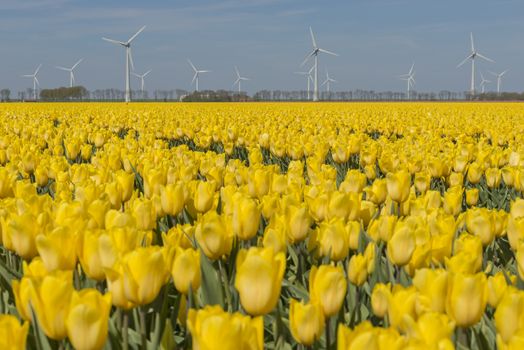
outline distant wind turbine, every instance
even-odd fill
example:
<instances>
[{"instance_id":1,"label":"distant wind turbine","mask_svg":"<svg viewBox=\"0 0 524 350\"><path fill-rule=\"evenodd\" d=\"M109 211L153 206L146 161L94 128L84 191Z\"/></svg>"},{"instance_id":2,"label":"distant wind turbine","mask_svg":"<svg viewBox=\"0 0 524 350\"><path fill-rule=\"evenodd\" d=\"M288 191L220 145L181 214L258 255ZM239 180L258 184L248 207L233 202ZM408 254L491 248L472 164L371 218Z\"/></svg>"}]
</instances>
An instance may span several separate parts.
<instances>
[{"instance_id":1,"label":"distant wind turbine","mask_svg":"<svg viewBox=\"0 0 524 350\"><path fill-rule=\"evenodd\" d=\"M43 64L39 64L34 73L29 75L23 75L23 77L32 78L33 78L33 95L35 102L37 99L37 88L36 90L37 85L40 86L39 82L37 78L37 75L42 65Z\"/></svg>"},{"instance_id":2,"label":"distant wind turbine","mask_svg":"<svg viewBox=\"0 0 524 350\"><path fill-rule=\"evenodd\" d=\"M310 88L310 84L313 80L312 73L314 69L314 66L312 66L310 70L306 72L307 71L295 72L295 74L306 76L307 82L307 100L310 100L310 93L311 89Z\"/></svg>"},{"instance_id":3,"label":"distant wind turbine","mask_svg":"<svg viewBox=\"0 0 524 350\"><path fill-rule=\"evenodd\" d=\"M335 53L324 49L318 48L313 31L311 27L309 27L311 37L312 41L313 49L310 54L308 54L304 60L301 65L302 66L312 57L314 57L314 86L313 101L318 101L318 53L324 53L335 56L339 56Z\"/></svg>"},{"instance_id":4,"label":"distant wind turbine","mask_svg":"<svg viewBox=\"0 0 524 350\"><path fill-rule=\"evenodd\" d=\"M132 72L133 75L140 79L141 83L141 92L143 97L144 91L144 78L152 71L151 69L141 75L134 72Z\"/></svg>"},{"instance_id":5,"label":"distant wind turbine","mask_svg":"<svg viewBox=\"0 0 524 350\"><path fill-rule=\"evenodd\" d=\"M195 83L195 87L197 92L199 91L199 77L201 73L205 73L212 72L209 70L198 70L188 58L189 65L190 64L193 69L195 73L191 82L191 84Z\"/></svg>"},{"instance_id":6,"label":"distant wind turbine","mask_svg":"<svg viewBox=\"0 0 524 350\"><path fill-rule=\"evenodd\" d=\"M415 77L414 67L414 63L413 63L408 73L400 76L400 79L406 81L407 81L407 98L409 101L410 97L411 89L415 84L415 82L414 75Z\"/></svg>"},{"instance_id":7,"label":"distant wind turbine","mask_svg":"<svg viewBox=\"0 0 524 350\"><path fill-rule=\"evenodd\" d=\"M510 70L506 70L501 73L498 74L490 71L490 75L491 74L497 77L497 94L500 94L501 87L501 83L502 77Z\"/></svg>"},{"instance_id":8,"label":"distant wind turbine","mask_svg":"<svg viewBox=\"0 0 524 350\"><path fill-rule=\"evenodd\" d=\"M81 58L70 68L59 66L54 67L61 70L68 71L70 74L70 87L74 87L73 86L75 82L74 70L83 60L83 58Z\"/></svg>"},{"instance_id":9,"label":"distant wind turbine","mask_svg":"<svg viewBox=\"0 0 524 350\"><path fill-rule=\"evenodd\" d=\"M480 85L481 89L481 93L484 93L485 91L485 86L486 84L492 82L490 81L485 79L482 73L480 73L481 79Z\"/></svg>"},{"instance_id":10,"label":"distant wind turbine","mask_svg":"<svg viewBox=\"0 0 524 350\"><path fill-rule=\"evenodd\" d=\"M484 56L478 52L476 50L474 44L473 33L470 33L471 47L471 53L456 67L458 68L462 66L464 64L469 60L471 60L471 81L470 90L472 95L474 95L475 91L475 58L478 57L490 62L495 62L495 61L489 58Z\"/></svg>"},{"instance_id":11,"label":"distant wind turbine","mask_svg":"<svg viewBox=\"0 0 524 350\"><path fill-rule=\"evenodd\" d=\"M235 65L235 70L237 78L233 84L234 85L238 85L238 91L240 95L241 89L241 81L246 81L251 79L244 77L241 76L237 67Z\"/></svg>"},{"instance_id":12,"label":"distant wind turbine","mask_svg":"<svg viewBox=\"0 0 524 350\"><path fill-rule=\"evenodd\" d=\"M324 82L323 82L321 86L327 85L326 86L326 90L328 93L329 95L330 89L330 83L334 83L338 82L330 77L328 72L326 68L326 78Z\"/></svg>"},{"instance_id":13,"label":"distant wind turbine","mask_svg":"<svg viewBox=\"0 0 524 350\"><path fill-rule=\"evenodd\" d=\"M132 57L131 48L131 43L147 26L143 26L132 36L125 42L110 39L103 37L102 39L111 43L123 46L126 50L125 76L125 102L130 102L131 98L130 85L130 64L134 71L134 65Z\"/></svg>"}]
</instances>

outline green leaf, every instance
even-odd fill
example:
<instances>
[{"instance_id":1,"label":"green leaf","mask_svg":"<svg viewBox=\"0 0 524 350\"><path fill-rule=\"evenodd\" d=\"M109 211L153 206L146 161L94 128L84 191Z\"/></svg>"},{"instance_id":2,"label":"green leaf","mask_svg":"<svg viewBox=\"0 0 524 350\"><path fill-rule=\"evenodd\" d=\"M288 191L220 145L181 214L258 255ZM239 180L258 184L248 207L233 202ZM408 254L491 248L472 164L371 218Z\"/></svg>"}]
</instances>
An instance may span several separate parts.
<instances>
[{"instance_id":1,"label":"green leaf","mask_svg":"<svg viewBox=\"0 0 524 350\"><path fill-rule=\"evenodd\" d=\"M201 268L202 278L201 285L202 301L204 305L220 305L223 309L225 305L223 291L221 287L222 285L220 278L216 270L213 266L210 260L202 252L201 257Z\"/></svg>"},{"instance_id":2,"label":"green leaf","mask_svg":"<svg viewBox=\"0 0 524 350\"><path fill-rule=\"evenodd\" d=\"M163 350L171 350L176 348L176 342L174 337L174 333L170 322L167 322L164 329L162 338L160 344L160 349Z\"/></svg>"}]
</instances>

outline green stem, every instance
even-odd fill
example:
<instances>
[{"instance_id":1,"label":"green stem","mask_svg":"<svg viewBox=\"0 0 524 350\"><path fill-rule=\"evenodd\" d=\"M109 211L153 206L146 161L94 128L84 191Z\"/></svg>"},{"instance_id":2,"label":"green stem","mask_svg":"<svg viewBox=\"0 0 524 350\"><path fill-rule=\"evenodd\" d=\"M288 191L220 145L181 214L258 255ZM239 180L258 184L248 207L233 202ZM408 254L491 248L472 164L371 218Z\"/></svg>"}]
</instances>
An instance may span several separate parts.
<instances>
[{"instance_id":1,"label":"green stem","mask_svg":"<svg viewBox=\"0 0 524 350\"><path fill-rule=\"evenodd\" d=\"M146 320L145 307L139 307L140 326L140 330L142 347L143 350L147 350L147 344L146 325Z\"/></svg>"},{"instance_id":2,"label":"green stem","mask_svg":"<svg viewBox=\"0 0 524 350\"><path fill-rule=\"evenodd\" d=\"M129 318L127 310L122 310L123 312L123 325L122 329L123 333L122 338L123 336L123 344L122 349L124 350L128 350L128 332Z\"/></svg>"},{"instance_id":3,"label":"green stem","mask_svg":"<svg viewBox=\"0 0 524 350\"><path fill-rule=\"evenodd\" d=\"M230 311L232 308L232 301L229 283L229 279L227 275L227 272L223 266L223 262L219 258L218 262L219 268L222 278L224 286L226 298L227 306L227 311Z\"/></svg>"},{"instance_id":4,"label":"green stem","mask_svg":"<svg viewBox=\"0 0 524 350\"><path fill-rule=\"evenodd\" d=\"M326 349L329 350L331 347L330 327L330 319L332 319L328 317L326 320L325 330L326 344Z\"/></svg>"}]
</instances>

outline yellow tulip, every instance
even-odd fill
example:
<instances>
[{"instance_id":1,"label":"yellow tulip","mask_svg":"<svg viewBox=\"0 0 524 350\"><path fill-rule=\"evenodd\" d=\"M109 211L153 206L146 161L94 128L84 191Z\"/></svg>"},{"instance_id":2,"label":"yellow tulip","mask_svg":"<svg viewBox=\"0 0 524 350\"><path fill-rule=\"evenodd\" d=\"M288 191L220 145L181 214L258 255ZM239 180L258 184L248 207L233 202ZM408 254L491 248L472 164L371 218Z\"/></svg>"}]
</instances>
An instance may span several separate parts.
<instances>
[{"instance_id":1,"label":"yellow tulip","mask_svg":"<svg viewBox=\"0 0 524 350\"><path fill-rule=\"evenodd\" d=\"M195 235L196 239L201 249L208 258L215 260L225 255L227 255L231 252L233 239L234 235L232 231L229 227L225 218L214 211L210 211L203 215L197 223L196 222Z\"/></svg>"},{"instance_id":2,"label":"yellow tulip","mask_svg":"<svg viewBox=\"0 0 524 350\"><path fill-rule=\"evenodd\" d=\"M499 168L489 168L485 170L486 183L489 188L495 188L499 186L501 181L502 174Z\"/></svg>"},{"instance_id":3,"label":"yellow tulip","mask_svg":"<svg viewBox=\"0 0 524 350\"><path fill-rule=\"evenodd\" d=\"M495 236L495 227L494 216L489 210L485 209L469 209L466 213L466 225L468 232L474 235L479 237L483 245L483 246L487 246L494 240Z\"/></svg>"},{"instance_id":4,"label":"yellow tulip","mask_svg":"<svg viewBox=\"0 0 524 350\"><path fill-rule=\"evenodd\" d=\"M191 289L194 293L200 286L201 277L200 264L200 250L190 249L183 249L177 246L173 267L171 272L176 289L181 293L187 294L189 290L190 285Z\"/></svg>"},{"instance_id":5,"label":"yellow tulip","mask_svg":"<svg viewBox=\"0 0 524 350\"><path fill-rule=\"evenodd\" d=\"M131 197L133 193L134 189L135 177L134 173L130 172L129 173L122 170L116 171L116 180L119 186L121 196L120 197L122 202L127 202Z\"/></svg>"},{"instance_id":6,"label":"yellow tulip","mask_svg":"<svg viewBox=\"0 0 524 350\"><path fill-rule=\"evenodd\" d=\"M146 235L143 231L139 231L135 229L125 228L114 228L102 232L98 238L98 247L94 247L95 242L91 242L93 249L97 249L100 258L100 262L103 268L110 268L122 257L129 252L140 246L148 244L148 240Z\"/></svg>"},{"instance_id":7,"label":"yellow tulip","mask_svg":"<svg viewBox=\"0 0 524 350\"><path fill-rule=\"evenodd\" d=\"M46 235L38 235L36 238L36 243L37 249L47 270L51 272L55 270L72 270L75 268L77 259L76 252L73 247L77 247L77 234L68 230L64 227L56 227L53 231ZM64 247L70 247L65 249Z\"/></svg>"},{"instance_id":8,"label":"yellow tulip","mask_svg":"<svg viewBox=\"0 0 524 350\"><path fill-rule=\"evenodd\" d=\"M111 203L106 199L96 199L89 204L87 211L93 221L97 224L92 226L102 229L105 228L105 218L107 213L111 208Z\"/></svg>"},{"instance_id":9,"label":"yellow tulip","mask_svg":"<svg viewBox=\"0 0 524 350\"><path fill-rule=\"evenodd\" d=\"M117 210L112 210L107 211L105 218L104 225L107 230L114 228L121 228L125 227L134 228L136 227L136 221L134 217L130 214L125 212L121 212Z\"/></svg>"},{"instance_id":10,"label":"yellow tulip","mask_svg":"<svg viewBox=\"0 0 524 350\"><path fill-rule=\"evenodd\" d=\"M339 324L337 332L338 350L379 350L383 349L398 350L406 348L405 340L394 328L389 328L373 327L369 321L364 321L356 326L354 329L348 329L344 324Z\"/></svg>"},{"instance_id":11,"label":"yellow tulip","mask_svg":"<svg viewBox=\"0 0 524 350\"><path fill-rule=\"evenodd\" d=\"M310 248L318 248L318 254L323 257L328 257L334 261L339 261L344 259L349 253L349 247L350 233L347 228L342 219L334 219L322 222L316 230L310 239Z\"/></svg>"},{"instance_id":12,"label":"yellow tulip","mask_svg":"<svg viewBox=\"0 0 524 350\"><path fill-rule=\"evenodd\" d=\"M315 340L319 339L323 331L325 323L322 308L319 303L306 303L300 302L294 299L291 299L289 311L289 320L291 333L296 341L301 344L309 346L313 344Z\"/></svg>"},{"instance_id":13,"label":"yellow tulip","mask_svg":"<svg viewBox=\"0 0 524 350\"><path fill-rule=\"evenodd\" d=\"M402 331L406 331L407 325L405 316L409 316L415 320L416 314L416 310L417 292L414 286L405 288L400 285L394 285L392 293L388 295L388 307L387 305L388 317L391 325Z\"/></svg>"},{"instance_id":14,"label":"yellow tulip","mask_svg":"<svg viewBox=\"0 0 524 350\"><path fill-rule=\"evenodd\" d=\"M103 281L105 277L102 261L100 254L100 248L99 239L103 232L102 230L87 230L79 236L78 243L77 253L82 269L88 277L97 281Z\"/></svg>"},{"instance_id":15,"label":"yellow tulip","mask_svg":"<svg viewBox=\"0 0 524 350\"><path fill-rule=\"evenodd\" d=\"M141 247L136 249L125 255L122 259L122 264L126 298L133 303L139 305L145 305L151 303L157 296L162 286L166 283L169 272L165 262L162 248L154 245L149 247Z\"/></svg>"},{"instance_id":16,"label":"yellow tulip","mask_svg":"<svg viewBox=\"0 0 524 350\"><path fill-rule=\"evenodd\" d=\"M473 163L469 165L467 172L467 178L470 183L475 184L479 183L481 179L482 175L482 171L478 163Z\"/></svg>"},{"instance_id":17,"label":"yellow tulip","mask_svg":"<svg viewBox=\"0 0 524 350\"><path fill-rule=\"evenodd\" d=\"M457 326L464 327L469 327L479 322L484 312L487 302L486 275L481 272L476 274L465 274L455 273L451 274L448 284L448 290L446 304L446 311L449 317L456 322Z\"/></svg>"},{"instance_id":18,"label":"yellow tulip","mask_svg":"<svg viewBox=\"0 0 524 350\"><path fill-rule=\"evenodd\" d=\"M237 349L242 350L262 350L264 347L264 332L263 317L257 317L253 318L237 313L231 314L222 310L220 306L207 306L201 310L190 309L187 318L187 326L193 341L193 348L197 350L233 350Z\"/></svg>"},{"instance_id":19,"label":"yellow tulip","mask_svg":"<svg viewBox=\"0 0 524 350\"><path fill-rule=\"evenodd\" d=\"M4 235L8 236L13 249L19 256L25 260L30 260L38 254L36 244L36 236L42 232L42 228L35 224L36 219L30 212L26 212L21 215L12 216L6 220L3 226Z\"/></svg>"},{"instance_id":20,"label":"yellow tulip","mask_svg":"<svg viewBox=\"0 0 524 350\"><path fill-rule=\"evenodd\" d=\"M456 239L454 243L455 247L455 255L459 255L462 253L468 254L468 260L471 260L471 265L473 269L471 272L473 273L480 270L482 266L482 261L483 251L482 242L479 237L464 233Z\"/></svg>"},{"instance_id":21,"label":"yellow tulip","mask_svg":"<svg viewBox=\"0 0 524 350\"><path fill-rule=\"evenodd\" d=\"M31 305L34 309L39 325L48 337L55 340L62 340L67 336L66 325L66 320L69 309L70 302L73 292L72 273L62 275L47 275L34 284L34 291L30 297L30 301Z\"/></svg>"},{"instance_id":22,"label":"yellow tulip","mask_svg":"<svg viewBox=\"0 0 524 350\"><path fill-rule=\"evenodd\" d=\"M319 302L322 308L325 317L330 317L338 313L346 296L347 284L344 274L344 269L340 266L322 265L319 267L313 266L310 271L309 280L309 286L310 300L313 302Z\"/></svg>"},{"instance_id":23,"label":"yellow tulip","mask_svg":"<svg viewBox=\"0 0 524 350\"><path fill-rule=\"evenodd\" d=\"M119 261L110 268L104 268L108 289L108 291L111 293L113 305L124 310L129 310L136 306L128 297L126 292L128 287L127 286L127 282L125 274L127 273L124 269L123 264Z\"/></svg>"},{"instance_id":24,"label":"yellow tulip","mask_svg":"<svg viewBox=\"0 0 524 350\"><path fill-rule=\"evenodd\" d=\"M14 196L13 195L13 184L15 180L16 177L9 173L7 169L3 167L1 168L0 169L0 198L5 198Z\"/></svg>"},{"instance_id":25,"label":"yellow tulip","mask_svg":"<svg viewBox=\"0 0 524 350\"><path fill-rule=\"evenodd\" d=\"M445 312L446 300L446 296L448 285L448 271L441 269L436 269L425 268L416 270L413 280L413 284L421 294L421 297L427 298L431 310L435 312Z\"/></svg>"},{"instance_id":26,"label":"yellow tulip","mask_svg":"<svg viewBox=\"0 0 524 350\"><path fill-rule=\"evenodd\" d=\"M248 250L243 249L238 252L236 263L237 270L235 281L235 287L238 292L242 306L249 314L258 316L266 314L273 310L277 303L280 296L280 291L286 265L286 258L284 253L280 252L275 254L272 248L263 248L253 247Z\"/></svg>"},{"instance_id":27,"label":"yellow tulip","mask_svg":"<svg viewBox=\"0 0 524 350\"><path fill-rule=\"evenodd\" d=\"M21 326L19 320L15 316L2 314L0 317L0 348L4 349L17 350L26 350L26 341L29 329L29 322L25 320Z\"/></svg>"},{"instance_id":28,"label":"yellow tulip","mask_svg":"<svg viewBox=\"0 0 524 350\"><path fill-rule=\"evenodd\" d=\"M503 272L499 271L498 273L492 276L488 277L487 282L488 304L493 307L496 308L501 300L508 289L508 286Z\"/></svg>"},{"instance_id":29,"label":"yellow tulip","mask_svg":"<svg viewBox=\"0 0 524 350\"><path fill-rule=\"evenodd\" d=\"M151 200L147 199L137 199L133 201L132 206L131 212L136 221L137 228L140 230L153 230L156 226L156 212L154 208Z\"/></svg>"},{"instance_id":30,"label":"yellow tulip","mask_svg":"<svg viewBox=\"0 0 524 350\"><path fill-rule=\"evenodd\" d=\"M373 313L377 316L381 318L385 316L388 311L388 303L391 297L391 287L389 283L387 284L377 283L374 287L372 292L371 299L371 304Z\"/></svg>"},{"instance_id":31,"label":"yellow tulip","mask_svg":"<svg viewBox=\"0 0 524 350\"><path fill-rule=\"evenodd\" d=\"M466 201L467 205L472 206L473 206L477 205L479 198L479 190L476 188L473 188L466 190Z\"/></svg>"},{"instance_id":32,"label":"yellow tulip","mask_svg":"<svg viewBox=\"0 0 524 350\"><path fill-rule=\"evenodd\" d=\"M524 325L524 294L523 292L512 287L509 287L507 291L502 298L496 309L494 316L495 325L497 330L497 334L504 343L510 343L515 334L523 329Z\"/></svg>"},{"instance_id":33,"label":"yellow tulip","mask_svg":"<svg viewBox=\"0 0 524 350\"><path fill-rule=\"evenodd\" d=\"M307 236L309 232L312 223L312 219L308 212L307 208L303 205L301 206L290 206L285 209L285 216L287 224L288 230L288 238L291 243L297 243L303 241Z\"/></svg>"},{"instance_id":34,"label":"yellow tulip","mask_svg":"<svg viewBox=\"0 0 524 350\"><path fill-rule=\"evenodd\" d=\"M388 173L386 177L387 183L387 189L388 193L392 200L398 203L401 203L407 200L409 196L411 184L411 175L407 171L403 170L396 173Z\"/></svg>"},{"instance_id":35,"label":"yellow tulip","mask_svg":"<svg viewBox=\"0 0 524 350\"><path fill-rule=\"evenodd\" d=\"M518 217L516 218L510 215L507 222L507 234L510 245L513 250L515 250L518 248L520 241L524 239L524 217Z\"/></svg>"},{"instance_id":36,"label":"yellow tulip","mask_svg":"<svg viewBox=\"0 0 524 350\"><path fill-rule=\"evenodd\" d=\"M183 209L185 204L186 195L186 191L182 182L174 184L169 184L164 187L162 187L160 191L162 208L165 213L173 216L177 216Z\"/></svg>"},{"instance_id":37,"label":"yellow tulip","mask_svg":"<svg viewBox=\"0 0 524 350\"><path fill-rule=\"evenodd\" d=\"M232 222L232 229L236 236L243 240L249 240L255 236L259 227L261 212L257 204L254 200L239 194L233 197L234 205L233 203Z\"/></svg>"},{"instance_id":38,"label":"yellow tulip","mask_svg":"<svg viewBox=\"0 0 524 350\"><path fill-rule=\"evenodd\" d=\"M72 295L66 322L67 334L69 339L74 347L79 350L98 349L102 349L105 345L108 334L109 315L111 310L111 293L103 295L98 291L94 289L84 289L79 292L75 291Z\"/></svg>"},{"instance_id":39,"label":"yellow tulip","mask_svg":"<svg viewBox=\"0 0 524 350\"><path fill-rule=\"evenodd\" d=\"M215 194L215 189L216 185L212 182L206 182L200 181L197 185L195 191L193 199L193 203L194 207L198 212L203 213L209 211L212 207L214 202Z\"/></svg>"},{"instance_id":40,"label":"yellow tulip","mask_svg":"<svg viewBox=\"0 0 524 350\"><path fill-rule=\"evenodd\" d=\"M287 240L285 228L285 224L283 220L279 221L279 225L273 225L271 224L278 221L272 220L270 224L266 227L262 241L262 245L266 248L272 248L276 252L281 252L286 253L287 249Z\"/></svg>"},{"instance_id":41,"label":"yellow tulip","mask_svg":"<svg viewBox=\"0 0 524 350\"><path fill-rule=\"evenodd\" d=\"M339 218L344 219L353 220L357 219L360 211L360 202L359 197L357 193L345 193L334 191L330 196L326 214L327 219L334 218Z\"/></svg>"},{"instance_id":42,"label":"yellow tulip","mask_svg":"<svg viewBox=\"0 0 524 350\"><path fill-rule=\"evenodd\" d=\"M415 234L412 229L408 224L398 222L396 226L393 234L391 238L387 244L387 251L388 257L392 263L396 265L403 266L407 264L411 258L415 249L416 245L415 238Z\"/></svg>"},{"instance_id":43,"label":"yellow tulip","mask_svg":"<svg viewBox=\"0 0 524 350\"><path fill-rule=\"evenodd\" d=\"M451 339L455 326L454 322L449 319L447 315L435 312L428 312L421 315L416 322L411 317L407 316L407 336L411 343L424 344L424 348L449 349L453 349L453 345Z\"/></svg>"},{"instance_id":44,"label":"yellow tulip","mask_svg":"<svg viewBox=\"0 0 524 350\"><path fill-rule=\"evenodd\" d=\"M448 214L456 216L461 212L462 204L463 191L461 187L456 186L446 190L448 191L444 194L443 205L444 211Z\"/></svg>"},{"instance_id":45,"label":"yellow tulip","mask_svg":"<svg viewBox=\"0 0 524 350\"><path fill-rule=\"evenodd\" d=\"M357 286L362 286L366 282L368 275L368 260L365 256L360 254L356 254L351 257L348 264L348 278L350 282Z\"/></svg>"}]
</instances>

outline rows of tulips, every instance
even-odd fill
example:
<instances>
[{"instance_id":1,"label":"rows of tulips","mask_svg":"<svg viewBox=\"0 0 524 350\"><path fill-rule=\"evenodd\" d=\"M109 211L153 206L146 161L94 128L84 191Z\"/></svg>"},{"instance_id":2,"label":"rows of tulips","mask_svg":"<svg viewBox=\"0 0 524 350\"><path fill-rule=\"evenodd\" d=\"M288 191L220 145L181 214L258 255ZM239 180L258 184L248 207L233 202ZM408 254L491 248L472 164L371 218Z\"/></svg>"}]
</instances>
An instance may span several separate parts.
<instances>
[{"instance_id":1,"label":"rows of tulips","mask_svg":"<svg viewBox=\"0 0 524 350\"><path fill-rule=\"evenodd\" d=\"M518 104L158 104L44 104L32 105L14 104L1 108L0 152L0 347L16 349L293 349L521 349L524 345L524 113Z\"/></svg>"}]
</instances>

